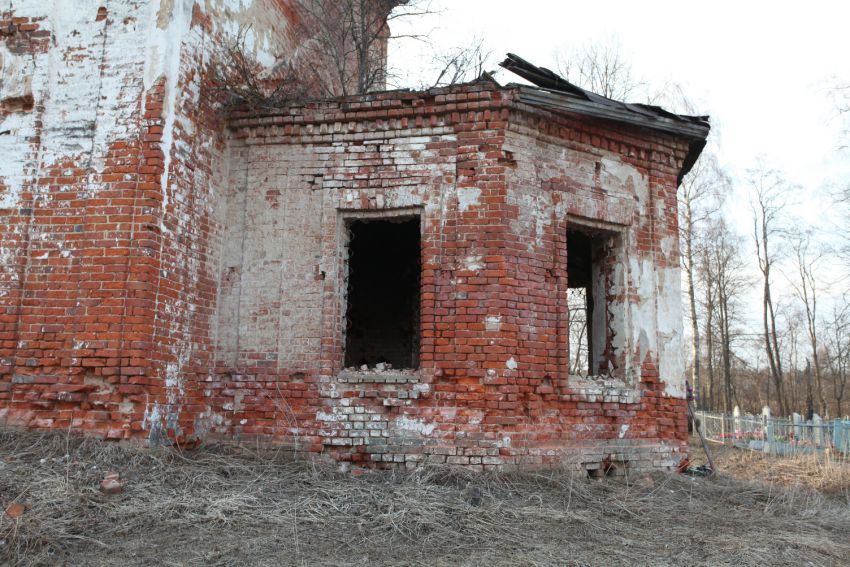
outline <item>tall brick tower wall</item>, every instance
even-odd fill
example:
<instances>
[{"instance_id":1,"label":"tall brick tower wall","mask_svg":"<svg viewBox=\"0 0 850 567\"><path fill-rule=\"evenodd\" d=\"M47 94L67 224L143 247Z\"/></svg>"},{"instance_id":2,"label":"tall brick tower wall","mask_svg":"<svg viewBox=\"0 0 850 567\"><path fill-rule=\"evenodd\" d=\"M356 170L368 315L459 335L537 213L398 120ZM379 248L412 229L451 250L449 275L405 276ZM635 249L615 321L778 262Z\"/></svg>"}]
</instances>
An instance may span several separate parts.
<instances>
[{"instance_id":1,"label":"tall brick tower wall","mask_svg":"<svg viewBox=\"0 0 850 567\"><path fill-rule=\"evenodd\" d=\"M0 57L3 69L0 90L0 375L0 417L10 424L89 431L118 439L144 435L143 429L164 418L145 409L178 402L186 364L209 365L208 336L215 300L217 269L210 218L224 175L223 121L204 93L204 68L222 34L250 24L249 49L260 59L296 48L288 0L196 2L189 0L46 1L16 0L0 8Z\"/></svg>"}]
</instances>

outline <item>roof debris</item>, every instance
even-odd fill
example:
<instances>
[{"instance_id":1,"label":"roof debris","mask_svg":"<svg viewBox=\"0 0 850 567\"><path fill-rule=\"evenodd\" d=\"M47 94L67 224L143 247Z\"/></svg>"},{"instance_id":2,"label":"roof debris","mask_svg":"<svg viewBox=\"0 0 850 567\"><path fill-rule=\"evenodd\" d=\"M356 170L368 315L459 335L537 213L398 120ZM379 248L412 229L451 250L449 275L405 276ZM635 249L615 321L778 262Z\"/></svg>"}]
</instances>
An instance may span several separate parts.
<instances>
[{"instance_id":1,"label":"roof debris","mask_svg":"<svg viewBox=\"0 0 850 567\"><path fill-rule=\"evenodd\" d=\"M705 145L705 141L710 129L709 116L695 116L675 114L657 106L637 103L627 103L607 98L575 85L548 69L536 66L516 55L509 53L500 66L529 81L538 88L515 84L510 86L520 89L520 102L558 112L575 113L620 122L684 137L690 141L689 150L678 177L679 184L695 163Z\"/></svg>"}]
</instances>

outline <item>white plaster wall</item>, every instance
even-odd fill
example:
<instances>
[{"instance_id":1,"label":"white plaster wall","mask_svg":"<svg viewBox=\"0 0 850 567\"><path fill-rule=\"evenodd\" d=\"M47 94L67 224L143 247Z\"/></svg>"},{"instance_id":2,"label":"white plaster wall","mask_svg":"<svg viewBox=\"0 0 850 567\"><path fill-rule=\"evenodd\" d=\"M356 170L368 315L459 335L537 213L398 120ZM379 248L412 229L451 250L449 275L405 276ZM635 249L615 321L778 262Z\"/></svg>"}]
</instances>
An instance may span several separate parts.
<instances>
[{"instance_id":1,"label":"white plaster wall","mask_svg":"<svg viewBox=\"0 0 850 567\"><path fill-rule=\"evenodd\" d=\"M613 347L625 355L626 366L624 376L627 384L632 382L640 372L632 363L633 355L638 364L649 354L658 366L660 379L665 382L668 394L684 397L684 361L682 349L682 318L679 267L674 238L661 238L661 253L640 253L637 240L638 228L649 229L654 222L667 229L662 203L653 203L648 176L636 167L623 161L619 154L585 146L575 147L558 139L549 139L518 124L510 124L503 149L513 153L518 165L509 172L509 197L519 205L520 216L515 222L514 231L540 233L539 224L551 226L553 208L556 219L574 218L583 222L600 222L602 227L620 228L622 244L613 277L617 291L630 290L626 305L610 305L611 311L621 312L621 318L612 320ZM561 200L554 206L552 192L560 193Z\"/></svg>"},{"instance_id":2,"label":"white plaster wall","mask_svg":"<svg viewBox=\"0 0 850 567\"><path fill-rule=\"evenodd\" d=\"M93 189L110 142L124 138L138 131L138 113L135 105L142 93L142 83L136 80L144 64L144 48L151 25L152 4L143 0L114 1L106 3L102 0L79 0L72 2L61 0L11 0L11 10L16 16L45 17L39 28L53 32L48 53L12 55L3 47L3 91L15 91L15 84L28 83L36 105L33 111L0 116L0 131L9 129L9 134L0 137L0 152L9 159L0 160L0 181L8 187L0 199L3 208L13 206L24 183L36 177L43 168L68 158L91 168ZM40 144L35 148L32 142L39 119L42 123ZM107 18L96 22L98 8L105 5L109 8Z\"/></svg>"}]
</instances>

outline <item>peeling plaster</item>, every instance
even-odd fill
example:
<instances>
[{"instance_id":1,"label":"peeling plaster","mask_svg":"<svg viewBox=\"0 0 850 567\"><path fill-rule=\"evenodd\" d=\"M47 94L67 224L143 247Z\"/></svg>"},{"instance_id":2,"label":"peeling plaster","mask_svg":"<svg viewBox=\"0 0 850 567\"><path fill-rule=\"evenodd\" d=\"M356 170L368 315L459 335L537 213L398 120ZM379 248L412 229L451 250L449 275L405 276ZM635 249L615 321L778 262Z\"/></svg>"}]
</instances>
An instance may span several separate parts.
<instances>
[{"instance_id":1,"label":"peeling plaster","mask_svg":"<svg viewBox=\"0 0 850 567\"><path fill-rule=\"evenodd\" d=\"M470 255L465 258L463 264L463 268L470 271L479 271L485 269L486 266L481 255Z\"/></svg>"},{"instance_id":2,"label":"peeling plaster","mask_svg":"<svg viewBox=\"0 0 850 567\"><path fill-rule=\"evenodd\" d=\"M458 207L460 212L465 212L471 208L478 205L481 194L480 188L472 187L457 187Z\"/></svg>"},{"instance_id":3,"label":"peeling plaster","mask_svg":"<svg viewBox=\"0 0 850 567\"><path fill-rule=\"evenodd\" d=\"M0 209L17 208L19 204L27 170L35 165L32 160L34 151L31 141L36 138L38 117L37 111L29 112L12 112L0 117L0 131L9 131L0 137L0 153L3 157L0 161ZM3 100L27 89L37 103L44 96L46 73L35 73L38 67L45 68L47 54L39 54L28 56L11 55L4 44L0 46L0 57L3 61L0 77L4 78L0 86L0 106ZM6 73L10 73L15 77L10 81Z\"/></svg>"},{"instance_id":4,"label":"peeling plaster","mask_svg":"<svg viewBox=\"0 0 850 567\"><path fill-rule=\"evenodd\" d=\"M621 258L612 271L612 282L621 292L613 295L630 294L625 302L609 302L609 313L621 315L609 318L612 346L626 366L622 369L625 384L635 387L641 368L632 368L633 360L644 361L647 357L658 365L659 375L665 383L667 394L683 397L684 363L678 272L675 237L659 239L659 250L651 254L639 255L634 245L637 230L653 230L647 225L652 218L665 219L664 201L651 198L649 179L645 171L625 162L619 155L605 154L591 160L579 151L535 138L536 134L514 125L503 146L517 156L533 154L537 159L533 163L521 160L518 167L509 172L519 216L512 221L512 229L519 234L532 234L535 241L540 237L542 228L548 228L551 223L549 216L541 213L551 207L556 219L564 220L573 215L593 221L620 223L626 228L621 237ZM550 181L565 189L560 199L545 205L537 188L537 183ZM605 191L605 199L576 198L598 188Z\"/></svg>"},{"instance_id":5,"label":"peeling plaster","mask_svg":"<svg viewBox=\"0 0 850 567\"><path fill-rule=\"evenodd\" d=\"M502 320L501 316L487 316L484 321L485 329L489 332L498 332L500 329Z\"/></svg>"},{"instance_id":6,"label":"peeling plaster","mask_svg":"<svg viewBox=\"0 0 850 567\"><path fill-rule=\"evenodd\" d=\"M154 405L146 404L142 422L142 429L149 431L148 438L149 443L153 446L171 444L168 435L168 431L174 432L175 436L182 435L182 431L179 425L177 413L173 411L170 405L162 406L158 403L154 401Z\"/></svg>"},{"instance_id":7,"label":"peeling plaster","mask_svg":"<svg viewBox=\"0 0 850 567\"><path fill-rule=\"evenodd\" d=\"M400 416L393 421L393 423L395 428L399 430L414 432L418 433L424 436L429 436L436 429L436 423L425 423L425 421L421 419L413 419L406 416Z\"/></svg>"}]
</instances>

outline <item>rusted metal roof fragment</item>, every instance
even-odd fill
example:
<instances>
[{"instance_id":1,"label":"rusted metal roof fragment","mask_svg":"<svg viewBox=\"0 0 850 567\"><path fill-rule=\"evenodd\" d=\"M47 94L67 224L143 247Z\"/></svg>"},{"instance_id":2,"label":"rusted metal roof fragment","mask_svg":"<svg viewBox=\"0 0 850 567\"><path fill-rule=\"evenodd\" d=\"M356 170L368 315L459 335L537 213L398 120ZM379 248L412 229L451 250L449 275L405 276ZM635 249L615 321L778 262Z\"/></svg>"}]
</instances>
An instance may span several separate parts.
<instances>
[{"instance_id":1,"label":"rusted metal roof fragment","mask_svg":"<svg viewBox=\"0 0 850 567\"><path fill-rule=\"evenodd\" d=\"M616 101L578 87L549 69L538 67L510 52L500 66L533 83L535 87L524 85L510 85L518 88L520 102L557 112L574 113L610 120L662 132L684 138L689 141L689 150L678 177L678 183L690 171L705 145L710 128L708 116L679 115L653 105Z\"/></svg>"}]
</instances>

